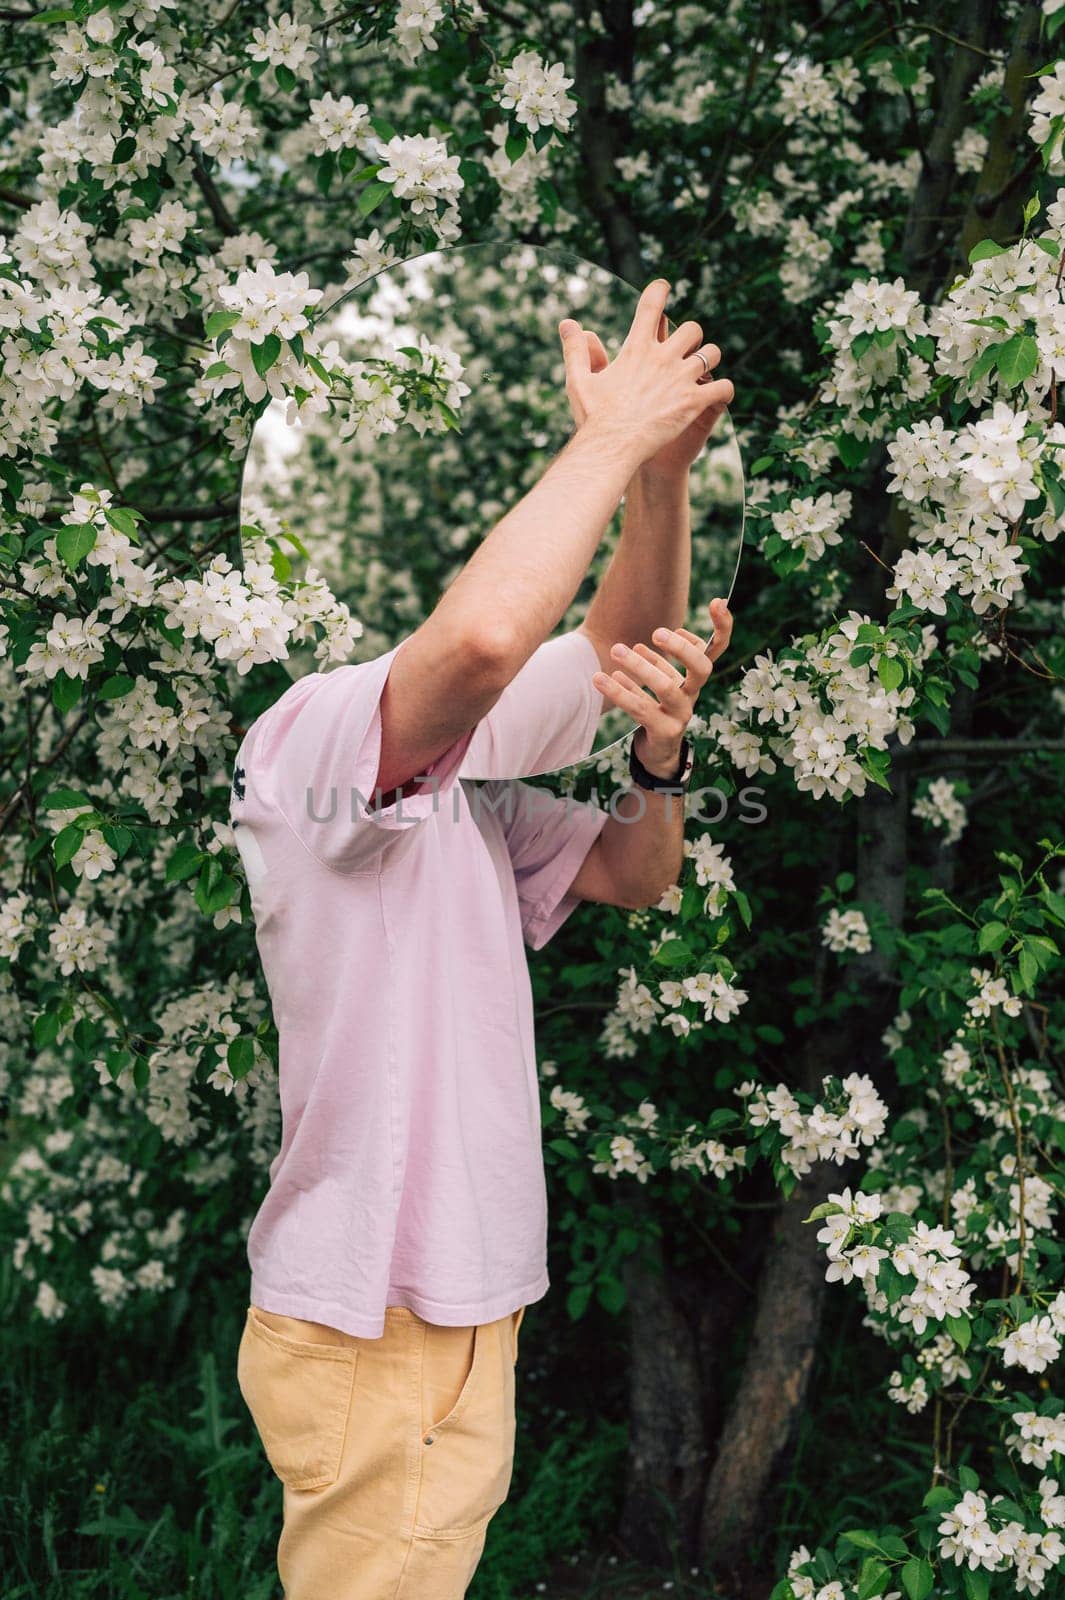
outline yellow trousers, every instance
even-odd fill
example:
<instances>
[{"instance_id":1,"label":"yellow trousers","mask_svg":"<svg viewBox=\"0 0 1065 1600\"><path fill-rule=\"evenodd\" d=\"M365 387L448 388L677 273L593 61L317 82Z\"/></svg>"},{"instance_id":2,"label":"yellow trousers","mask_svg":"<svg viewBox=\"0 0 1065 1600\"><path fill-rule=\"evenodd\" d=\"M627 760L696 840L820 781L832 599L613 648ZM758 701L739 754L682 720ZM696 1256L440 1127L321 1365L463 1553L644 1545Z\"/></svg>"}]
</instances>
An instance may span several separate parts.
<instances>
[{"instance_id":1,"label":"yellow trousers","mask_svg":"<svg viewBox=\"0 0 1065 1600\"><path fill-rule=\"evenodd\" d=\"M523 1309L478 1326L452 1327L429 1323L405 1307L387 1307L382 1338L363 1338L320 1324L249 1306L247 1311L237 1362L239 1385L269 1462L283 1486L283 1524L276 1557L285 1600L462 1600L482 1553L489 1521L510 1491L515 1439L515 1368Z\"/></svg>"}]
</instances>

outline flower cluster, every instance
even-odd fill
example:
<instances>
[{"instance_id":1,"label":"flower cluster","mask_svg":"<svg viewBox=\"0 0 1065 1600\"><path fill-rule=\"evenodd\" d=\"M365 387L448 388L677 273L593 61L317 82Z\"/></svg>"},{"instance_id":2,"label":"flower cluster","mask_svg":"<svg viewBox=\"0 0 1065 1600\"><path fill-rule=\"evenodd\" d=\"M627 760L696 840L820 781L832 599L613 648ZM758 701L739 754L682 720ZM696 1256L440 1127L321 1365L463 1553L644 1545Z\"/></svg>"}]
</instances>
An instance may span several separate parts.
<instances>
[{"instance_id":1,"label":"flower cluster","mask_svg":"<svg viewBox=\"0 0 1065 1600\"><path fill-rule=\"evenodd\" d=\"M930 1324L966 1316L976 1287L961 1261L961 1249L952 1230L918 1221L903 1213L886 1213L881 1195L843 1189L815 1212L825 1223L816 1236L829 1257L826 1280L847 1283L859 1279L872 1311L891 1317L920 1336Z\"/></svg>"},{"instance_id":2,"label":"flower cluster","mask_svg":"<svg viewBox=\"0 0 1065 1600\"><path fill-rule=\"evenodd\" d=\"M914 724L907 712L915 697L914 687L903 683L904 667L889 672L878 664L884 659L892 667L907 656L906 648L860 614L852 611L823 641L807 638L774 656L770 653L758 654L728 698L727 709L706 719L711 736L746 775L775 771L778 759L793 771L797 788L819 798L826 794L836 799L865 794L878 752L885 752L893 734L905 745L913 738ZM917 671L935 650L935 633L929 628L907 661L910 670ZM859 645L858 640L875 635L879 643Z\"/></svg>"},{"instance_id":3,"label":"flower cluster","mask_svg":"<svg viewBox=\"0 0 1065 1600\"><path fill-rule=\"evenodd\" d=\"M822 929L822 943L834 953L841 954L850 951L866 953L872 950L872 942L866 917L860 909L852 907L842 911L834 907L829 912Z\"/></svg>"},{"instance_id":4,"label":"flower cluster","mask_svg":"<svg viewBox=\"0 0 1065 1600\"><path fill-rule=\"evenodd\" d=\"M957 795L955 783L945 778L937 778L928 783L923 793L916 798L912 807L912 815L927 821L935 828L943 831L943 845L948 846L956 844L961 838L968 820L966 808Z\"/></svg>"},{"instance_id":5,"label":"flower cluster","mask_svg":"<svg viewBox=\"0 0 1065 1600\"><path fill-rule=\"evenodd\" d=\"M524 50L517 54L503 72L503 79L498 101L501 108L513 112L514 120L533 133L542 128L553 128L565 134L578 104L566 93L575 80L564 75L564 66L560 62L548 67L538 53L532 50Z\"/></svg>"},{"instance_id":6,"label":"flower cluster","mask_svg":"<svg viewBox=\"0 0 1065 1600\"><path fill-rule=\"evenodd\" d=\"M827 1075L822 1081L822 1099L805 1092L795 1092L782 1084L768 1090L748 1079L734 1091L745 1101L745 1118L748 1128L760 1130L759 1147L779 1160L783 1168L799 1176L809 1172L815 1162L831 1160L840 1165L877 1141L886 1126L887 1109L867 1075L852 1073L841 1080Z\"/></svg>"},{"instance_id":7,"label":"flower cluster","mask_svg":"<svg viewBox=\"0 0 1065 1600\"><path fill-rule=\"evenodd\" d=\"M1065 1558L1065 1543L1056 1528L1065 1526L1065 1497L1058 1495L1055 1481L1044 1479L1040 1486L1042 1514L1050 1526L1031 1530L1013 1514L1013 1507L996 1510L1004 1495L990 1496L970 1488L946 1514L938 1527L940 1556L972 1571L983 1569L991 1572L1012 1571L1017 1591L1035 1595L1042 1592L1047 1575Z\"/></svg>"}]
</instances>

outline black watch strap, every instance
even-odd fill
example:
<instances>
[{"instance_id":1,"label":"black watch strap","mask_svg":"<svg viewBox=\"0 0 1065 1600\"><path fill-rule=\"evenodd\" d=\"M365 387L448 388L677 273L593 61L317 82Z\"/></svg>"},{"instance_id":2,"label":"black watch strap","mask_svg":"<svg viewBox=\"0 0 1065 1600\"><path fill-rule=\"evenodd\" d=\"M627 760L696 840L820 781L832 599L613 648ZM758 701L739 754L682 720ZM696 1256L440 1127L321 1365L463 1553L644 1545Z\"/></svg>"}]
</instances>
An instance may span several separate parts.
<instances>
[{"instance_id":1,"label":"black watch strap","mask_svg":"<svg viewBox=\"0 0 1065 1600\"><path fill-rule=\"evenodd\" d=\"M634 783L648 791L682 794L687 791L694 763L694 756L689 740L683 739L681 747L678 771L670 777L661 777L650 772L643 766L635 752L635 740L629 745L629 771Z\"/></svg>"}]
</instances>

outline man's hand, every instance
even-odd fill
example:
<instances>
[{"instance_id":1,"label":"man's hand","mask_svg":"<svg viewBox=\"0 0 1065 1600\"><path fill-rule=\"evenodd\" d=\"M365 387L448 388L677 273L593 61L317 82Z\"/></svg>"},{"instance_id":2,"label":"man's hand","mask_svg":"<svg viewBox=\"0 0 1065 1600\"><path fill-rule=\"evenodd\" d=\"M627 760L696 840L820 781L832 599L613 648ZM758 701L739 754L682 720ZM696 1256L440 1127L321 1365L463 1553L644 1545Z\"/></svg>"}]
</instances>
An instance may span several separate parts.
<instances>
[{"instance_id":1,"label":"man's hand","mask_svg":"<svg viewBox=\"0 0 1065 1600\"><path fill-rule=\"evenodd\" d=\"M715 397L678 437L660 448L637 469L645 475L678 476L685 474L696 460L734 395L731 380L723 379L714 384ZM568 369L576 358L568 353L580 339L584 340L588 355L588 365L592 375L603 372L610 363L608 355L597 333L583 327L574 319L566 318L558 325ZM586 420L586 407L576 384L567 383L567 392L573 417L578 430ZM721 361L721 351L715 344L700 346L712 369ZM668 325L664 313L658 322L657 341L662 344L668 336Z\"/></svg>"},{"instance_id":2,"label":"man's hand","mask_svg":"<svg viewBox=\"0 0 1065 1600\"><path fill-rule=\"evenodd\" d=\"M721 357L715 345L704 352L702 329L696 321L686 320L671 334L665 334L664 306L670 287L664 279L653 280L640 295L631 326L614 360L592 371L592 350L579 323L568 317L558 324L565 357L567 395L578 423L578 435L593 428L635 452L640 466L675 442L712 405L727 404L734 395L730 380L706 381L711 357Z\"/></svg>"},{"instance_id":3,"label":"man's hand","mask_svg":"<svg viewBox=\"0 0 1065 1600\"><path fill-rule=\"evenodd\" d=\"M718 659L729 646L733 620L725 600L717 598L709 606L714 635L708 647L698 635L686 628L656 629L652 637L657 645L681 662L684 670L679 670L659 652L640 642L632 649L619 642L610 651L618 666L611 674L596 672L592 679L598 691L613 704L629 713L640 726L633 746L640 761L654 776L673 777L679 765L681 746L697 700Z\"/></svg>"}]
</instances>

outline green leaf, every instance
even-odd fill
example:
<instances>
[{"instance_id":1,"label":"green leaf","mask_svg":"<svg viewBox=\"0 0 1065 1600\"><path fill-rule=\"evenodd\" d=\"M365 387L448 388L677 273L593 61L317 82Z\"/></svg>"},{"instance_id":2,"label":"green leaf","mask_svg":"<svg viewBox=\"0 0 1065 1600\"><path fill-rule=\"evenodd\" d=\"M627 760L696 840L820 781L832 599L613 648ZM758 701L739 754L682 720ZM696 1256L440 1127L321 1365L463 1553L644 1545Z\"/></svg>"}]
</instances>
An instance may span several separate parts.
<instances>
[{"instance_id":1,"label":"green leaf","mask_svg":"<svg viewBox=\"0 0 1065 1600\"><path fill-rule=\"evenodd\" d=\"M316 176L316 185L320 193L326 195L331 185L336 169L336 162L334 152L326 151L319 160Z\"/></svg>"},{"instance_id":2,"label":"green leaf","mask_svg":"<svg viewBox=\"0 0 1065 1600\"><path fill-rule=\"evenodd\" d=\"M937 1511L952 1507L957 1501L959 1497L954 1490L944 1485L940 1485L933 1488L926 1493L922 1501L922 1506L927 1509Z\"/></svg>"},{"instance_id":3,"label":"green leaf","mask_svg":"<svg viewBox=\"0 0 1065 1600\"><path fill-rule=\"evenodd\" d=\"M775 458L771 455L764 455L757 458L752 464L749 469L750 475L755 475L765 471L773 465Z\"/></svg>"},{"instance_id":4,"label":"green leaf","mask_svg":"<svg viewBox=\"0 0 1065 1600\"><path fill-rule=\"evenodd\" d=\"M878 658L877 667L877 675L884 689L889 692L897 688L903 681L905 674L902 663L895 657L882 655Z\"/></svg>"},{"instance_id":5,"label":"green leaf","mask_svg":"<svg viewBox=\"0 0 1065 1600\"><path fill-rule=\"evenodd\" d=\"M1003 922L994 921L984 925L979 931L977 942L978 953L987 953L999 950L1009 936L1009 929Z\"/></svg>"},{"instance_id":6,"label":"green leaf","mask_svg":"<svg viewBox=\"0 0 1065 1600\"><path fill-rule=\"evenodd\" d=\"M39 1049L54 1042L58 1034L60 1023L59 1011L53 1010L48 1010L35 1017L33 1024L34 1039Z\"/></svg>"},{"instance_id":7,"label":"green leaf","mask_svg":"<svg viewBox=\"0 0 1065 1600\"><path fill-rule=\"evenodd\" d=\"M986 347L971 365L968 375L971 381L975 382L981 379L997 364L1002 343L993 343Z\"/></svg>"},{"instance_id":8,"label":"green leaf","mask_svg":"<svg viewBox=\"0 0 1065 1600\"><path fill-rule=\"evenodd\" d=\"M668 968L684 966L693 960L691 949L683 939L673 939L667 941L656 951L654 959L657 964Z\"/></svg>"},{"instance_id":9,"label":"green leaf","mask_svg":"<svg viewBox=\"0 0 1065 1600\"><path fill-rule=\"evenodd\" d=\"M944 1320L944 1326L963 1352L969 1347L972 1335L972 1323L969 1317L961 1315L948 1315Z\"/></svg>"},{"instance_id":10,"label":"green leaf","mask_svg":"<svg viewBox=\"0 0 1065 1600\"><path fill-rule=\"evenodd\" d=\"M116 1081L122 1072L129 1064L132 1059L131 1053L125 1049L112 1049L105 1055L105 1064L112 1081Z\"/></svg>"},{"instance_id":11,"label":"green leaf","mask_svg":"<svg viewBox=\"0 0 1065 1600\"><path fill-rule=\"evenodd\" d=\"M886 755L886 752L866 751L861 758L861 767L870 780L890 793L893 792L885 774L886 762L874 762L874 757Z\"/></svg>"},{"instance_id":12,"label":"green leaf","mask_svg":"<svg viewBox=\"0 0 1065 1600\"><path fill-rule=\"evenodd\" d=\"M58 711L65 712L73 708L81 698L82 684L81 680L62 671L52 681L52 701Z\"/></svg>"},{"instance_id":13,"label":"green leaf","mask_svg":"<svg viewBox=\"0 0 1065 1600\"><path fill-rule=\"evenodd\" d=\"M861 1549L879 1552L881 1547L878 1538L866 1530L844 1531L839 1537Z\"/></svg>"},{"instance_id":14,"label":"green leaf","mask_svg":"<svg viewBox=\"0 0 1065 1600\"><path fill-rule=\"evenodd\" d=\"M92 799L80 791L67 788L60 788L48 792L38 803L38 810L52 810L69 809L75 806L93 808L95 803Z\"/></svg>"},{"instance_id":15,"label":"green leaf","mask_svg":"<svg viewBox=\"0 0 1065 1600\"><path fill-rule=\"evenodd\" d=\"M866 439L860 439L849 433L844 433L836 436L837 449L845 468L856 468L864 462L868 454L870 446L870 441Z\"/></svg>"},{"instance_id":16,"label":"green leaf","mask_svg":"<svg viewBox=\"0 0 1065 1600\"><path fill-rule=\"evenodd\" d=\"M120 698L131 692L136 687L135 680L127 675L115 674L105 679L99 687L98 694L101 699L108 700Z\"/></svg>"},{"instance_id":17,"label":"green leaf","mask_svg":"<svg viewBox=\"0 0 1065 1600\"><path fill-rule=\"evenodd\" d=\"M137 539L137 523L141 519L139 514L130 508L124 507L107 507L104 512L107 522L118 531L129 538Z\"/></svg>"},{"instance_id":18,"label":"green leaf","mask_svg":"<svg viewBox=\"0 0 1065 1600\"><path fill-rule=\"evenodd\" d=\"M1055 516L1059 518L1065 517L1065 485L1057 468L1051 462L1046 461L1042 462L1042 480L1044 489L1051 502Z\"/></svg>"},{"instance_id":19,"label":"green leaf","mask_svg":"<svg viewBox=\"0 0 1065 1600\"><path fill-rule=\"evenodd\" d=\"M58 531L56 537L56 548L61 558L73 572L96 543L98 529L92 524L64 524Z\"/></svg>"},{"instance_id":20,"label":"green leaf","mask_svg":"<svg viewBox=\"0 0 1065 1600\"><path fill-rule=\"evenodd\" d=\"M397 130L385 119L374 115L370 120L373 127L379 138L387 143L397 136Z\"/></svg>"},{"instance_id":21,"label":"green leaf","mask_svg":"<svg viewBox=\"0 0 1065 1600\"><path fill-rule=\"evenodd\" d=\"M987 1570L982 1568L973 1570L966 1566L963 1570L964 1589L968 1600L988 1600L991 1587L992 1574Z\"/></svg>"},{"instance_id":22,"label":"green leaf","mask_svg":"<svg viewBox=\"0 0 1065 1600\"><path fill-rule=\"evenodd\" d=\"M820 1220L827 1216L842 1213L843 1208L834 1202L827 1201L818 1204L803 1221L809 1223Z\"/></svg>"},{"instance_id":23,"label":"green leaf","mask_svg":"<svg viewBox=\"0 0 1065 1600\"><path fill-rule=\"evenodd\" d=\"M186 842L178 846L168 860L164 876L166 882L182 881L190 877L199 867L204 858L204 853L197 844Z\"/></svg>"},{"instance_id":24,"label":"green leaf","mask_svg":"<svg viewBox=\"0 0 1065 1600\"><path fill-rule=\"evenodd\" d=\"M504 148L508 161L513 163L520 159L526 150L527 140L525 134L509 133L506 139Z\"/></svg>"},{"instance_id":25,"label":"green leaf","mask_svg":"<svg viewBox=\"0 0 1065 1600\"><path fill-rule=\"evenodd\" d=\"M55 837L53 841L53 853L57 866L64 866L76 855L84 841L84 831L75 824L71 823L64 827Z\"/></svg>"},{"instance_id":26,"label":"green leaf","mask_svg":"<svg viewBox=\"0 0 1065 1600\"><path fill-rule=\"evenodd\" d=\"M276 334L269 334L260 343L252 343L250 347L253 363L259 376L263 377L275 363L281 353L282 341Z\"/></svg>"},{"instance_id":27,"label":"green leaf","mask_svg":"<svg viewBox=\"0 0 1065 1600\"><path fill-rule=\"evenodd\" d=\"M890 1259L884 1259L879 1264L876 1279L877 1288L884 1292L890 1307L897 1304L905 1294L914 1286L910 1275L902 1273Z\"/></svg>"},{"instance_id":28,"label":"green leaf","mask_svg":"<svg viewBox=\"0 0 1065 1600\"><path fill-rule=\"evenodd\" d=\"M205 328L206 336L210 339L215 339L223 332L227 331L238 323L241 319L241 313L236 311L217 311L208 315L205 321Z\"/></svg>"},{"instance_id":29,"label":"green leaf","mask_svg":"<svg viewBox=\"0 0 1065 1600\"><path fill-rule=\"evenodd\" d=\"M571 1320L575 1321L580 1319L590 1302L592 1291L592 1285L577 1285L569 1291L566 1298L566 1310Z\"/></svg>"},{"instance_id":30,"label":"green leaf","mask_svg":"<svg viewBox=\"0 0 1065 1600\"><path fill-rule=\"evenodd\" d=\"M989 239L978 242L969 253L968 260L971 265L981 260L1006 253L1006 248Z\"/></svg>"},{"instance_id":31,"label":"green leaf","mask_svg":"<svg viewBox=\"0 0 1065 1600\"><path fill-rule=\"evenodd\" d=\"M1000 346L997 367L1000 376L1008 388L1014 388L1034 373L1038 365L1038 346L1035 338L1028 334L1018 333Z\"/></svg>"},{"instance_id":32,"label":"green leaf","mask_svg":"<svg viewBox=\"0 0 1065 1600\"><path fill-rule=\"evenodd\" d=\"M367 185L359 195L356 204L357 211L360 217L367 217L392 191L391 186L388 182L376 181Z\"/></svg>"},{"instance_id":33,"label":"green leaf","mask_svg":"<svg viewBox=\"0 0 1065 1600\"><path fill-rule=\"evenodd\" d=\"M291 92L296 88L297 82L296 76L292 69L282 63L275 66L275 77L280 87L287 92Z\"/></svg>"},{"instance_id":34,"label":"green leaf","mask_svg":"<svg viewBox=\"0 0 1065 1600\"><path fill-rule=\"evenodd\" d=\"M211 855L203 864L195 890L195 899L200 909L206 916L210 916L230 904L238 885L232 877L225 873L218 858Z\"/></svg>"},{"instance_id":35,"label":"green leaf","mask_svg":"<svg viewBox=\"0 0 1065 1600\"><path fill-rule=\"evenodd\" d=\"M596 1290L596 1297L605 1310L615 1315L623 1309L627 1301L627 1293L624 1285L619 1279L611 1277L597 1279Z\"/></svg>"},{"instance_id":36,"label":"green leaf","mask_svg":"<svg viewBox=\"0 0 1065 1600\"><path fill-rule=\"evenodd\" d=\"M234 1078L239 1079L245 1078L255 1065L256 1053L254 1040L250 1037L240 1036L229 1041L226 1054L227 1063Z\"/></svg>"},{"instance_id":37,"label":"green leaf","mask_svg":"<svg viewBox=\"0 0 1065 1600\"><path fill-rule=\"evenodd\" d=\"M892 1569L888 1564L870 1556L863 1562L857 1587L857 1600L872 1600L886 1589L892 1577Z\"/></svg>"},{"instance_id":38,"label":"green leaf","mask_svg":"<svg viewBox=\"0 0 1065 1600\"><path fill-rule=\"evenodd\" d=\"M934 1586L934 1569L928 1561L922 1558L912 1557L903 1567L901 1573L901 1581L909 1600L927 1600Z\"/></svg>"}]
</instances>

